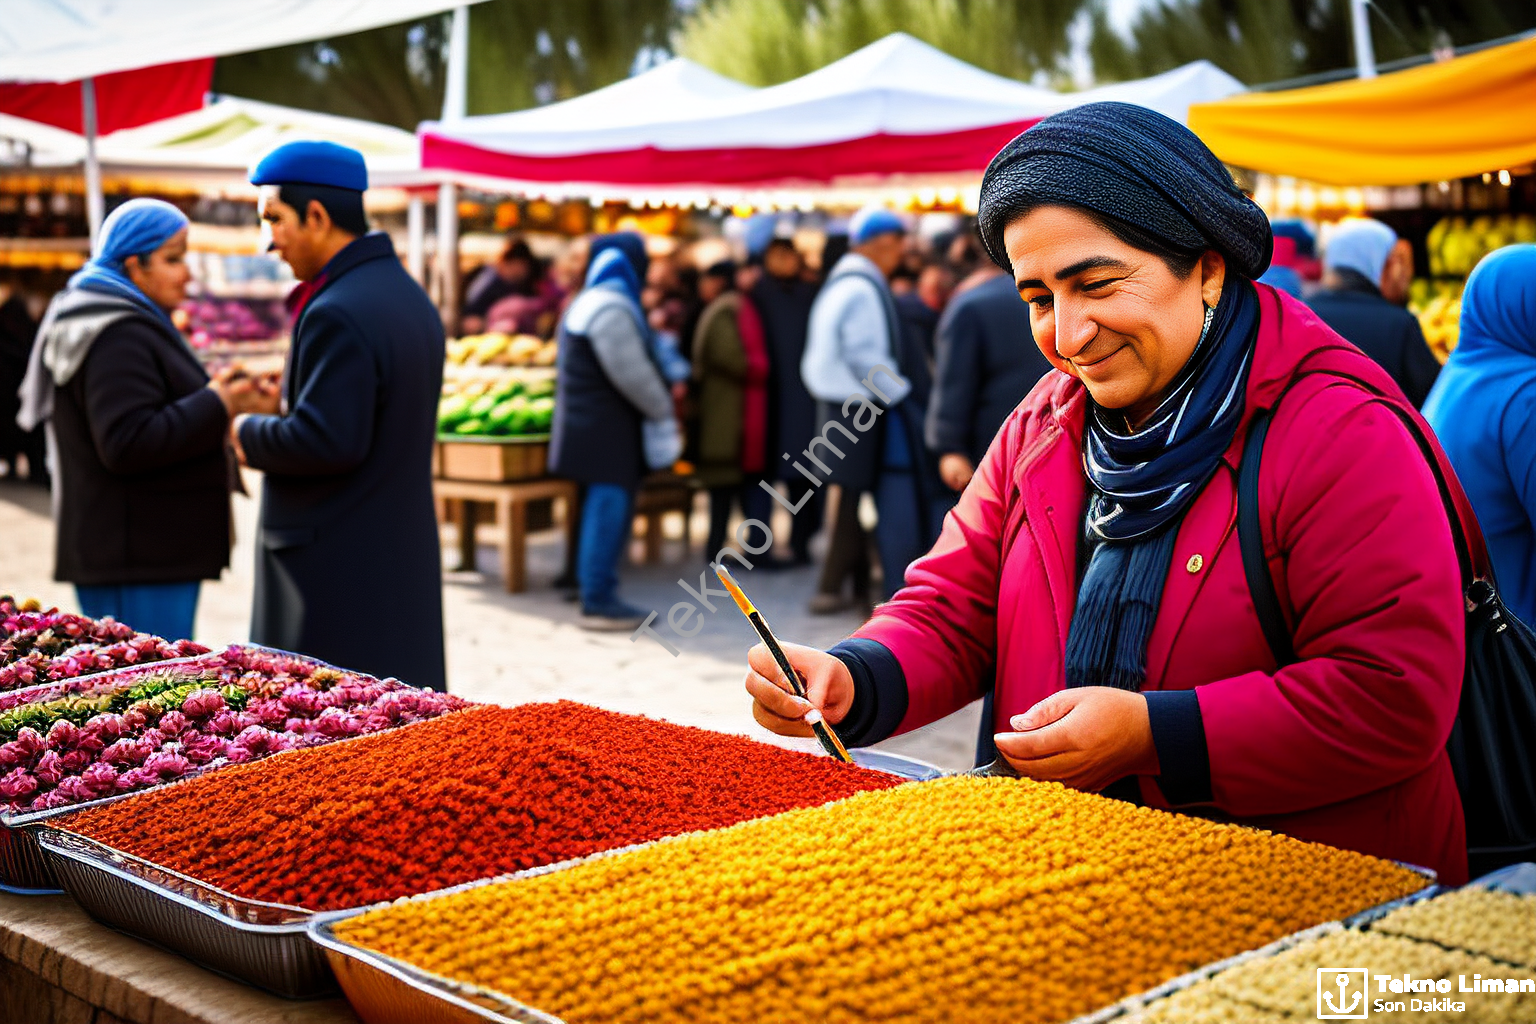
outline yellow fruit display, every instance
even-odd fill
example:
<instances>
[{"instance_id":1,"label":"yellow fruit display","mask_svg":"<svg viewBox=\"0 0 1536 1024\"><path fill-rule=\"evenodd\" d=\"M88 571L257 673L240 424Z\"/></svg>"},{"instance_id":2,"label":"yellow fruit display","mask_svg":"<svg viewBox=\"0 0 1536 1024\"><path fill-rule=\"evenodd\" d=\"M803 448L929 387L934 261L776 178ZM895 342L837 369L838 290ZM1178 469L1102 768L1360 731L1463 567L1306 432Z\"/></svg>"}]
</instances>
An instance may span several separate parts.
<instances>
[{"instance_id":1,"label":"yellow fruit display","mask_svg":"<svg viewBox=\"0 0 1536 1024\"><path fill-rule=\"evenodd\" d=\"M903 786L658 844L539 876L494 883L442 897L398 903L338 924L338 937L447 978L492 990L576 1024L677 1020L696 1022L1008 1021L1017 1024L1064 1020L1098 1009L1203 965L1422 888L1424 878L1390 862L1264 832L1175 815L1026 779L952 778Z\"/></svg>"},{"instance_id":2,"label":"yellow fruit display","mask_svg":"<svg viewBox=\"0 0 1536 1024\"><path fill-rule=\"evenodd\" d=\"M1465 277L1486 254L1507 245L1524 242L1536 242L1536 216L1529 214L1502 214L1497 216L1485 215L1474 217L1470 222L1463 216L1444 217L1431 227L1426 240L1431 275Z\"/></svg>"},{"instance_id":3,"label":"yellow fruit display","mask_svg":"<svg viewBox=\"0 0 1536 1024\"><path fill-rule=\"evenodd\" d=\"M480 366L521 367L554 365L557 348L553 341L547 342L534 335L512 335L496 332L469 336L449 341L447 345L447 360L450 365L473 367Z\"/></svg>"}]
</instances>

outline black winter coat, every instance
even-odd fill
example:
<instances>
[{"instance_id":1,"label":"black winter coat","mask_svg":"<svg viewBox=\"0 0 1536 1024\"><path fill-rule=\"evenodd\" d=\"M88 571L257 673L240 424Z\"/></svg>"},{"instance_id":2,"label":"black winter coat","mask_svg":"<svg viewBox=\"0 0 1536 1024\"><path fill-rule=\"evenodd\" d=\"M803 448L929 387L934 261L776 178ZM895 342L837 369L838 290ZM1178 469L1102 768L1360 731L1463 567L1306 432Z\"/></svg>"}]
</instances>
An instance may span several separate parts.
<instances>
[{"instance_id":1,"label":"black winter coat","mask_svg":"<svg viewBox=\"0 0 1536 1024\"><path fill-rule=\"evenodd\" d=\"M1321 291L1313 295L1309 304L1322 320L1337 333L1363 351L1387 371L1415 407L1422 406L1440 371L1440 364L1428 347L1417 319L1412 313L1386 300L1375 286L1362 275L1348 271L1339 272L1341 287Z\"/></svg>"},{"instance_id":2,"label":"black winter coat","mask_svg":"<svg viewBox=\"0 0 1536 1024\"><path fill-rule=\"evenodd\" d=\"M218 578L230 561L230 466L224 445L228 419L223 403L207 386L208 374L181 340L147 314L130 314L101 330L80 368L66 385L55 388L52 421L57 447L58 476L55 481L57 512L56 579L90 586L186 582Z\"/></svg>"},{"instance_id":3,"label":"black winter coat","mask_svg":"<svg viewBox=\"0 0 1536 1024\"><path fill-rule=\"evenodd\" d=\"M773 468L769 472L781 480L804 481L791 464L778 458L783 452L795 456L806 448L819 429L815 401L805 386L799 369L805 350L811 307L819 289L816 284L798 279L783 281L765 273L750 293L763 325L769 356L769 441L768 462Z\"/></svg>"},{"instance_id":4,"label":"black winter coat","mask_svg":"<svg viewBox=\"0 0 1536 1024\"><path fill-rule=\"evenodd\" d=\"M310 298L296 322L284 387L287 411L283 416L255 416L241 423L240 442L250 466L265 471L252 629L253 641L310 655L343 667L439 689L445 686L440 550L431 479L431 459L445 350L443 329L435 307L399 263L388 235L374 232L353 242L326 265L323 286Z\"/></svg>"},{"instance_id":5,"label":"black winter coat","mask_svg":"<svg viewBox=\"0 0 1536 1024\"><path fill-rule=\"evenodd\" d=\"M935 456L958 452L977 466L1005 419L1052 367L1033 341L1028 310L1009 275L998 275L954 297L939 324L936 339L935 392L928 409L925 438Z\"/></svg>"}]
</instances>

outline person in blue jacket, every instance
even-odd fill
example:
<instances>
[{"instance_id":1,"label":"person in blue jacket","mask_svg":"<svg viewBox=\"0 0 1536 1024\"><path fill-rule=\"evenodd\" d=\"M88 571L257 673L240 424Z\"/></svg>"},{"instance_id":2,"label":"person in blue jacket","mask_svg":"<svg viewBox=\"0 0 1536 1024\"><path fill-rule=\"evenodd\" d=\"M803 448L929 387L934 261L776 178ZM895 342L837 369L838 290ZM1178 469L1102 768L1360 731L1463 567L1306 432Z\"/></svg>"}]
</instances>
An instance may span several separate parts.
<instances>
[{"instance_id":1,"label":"person in blue jacket","mask_svg":"<svg viewBox=\"0 0 1536 1024\"><path fill-rule=\"evenodd\" d=\"M1480 261L1467 281L1462 300L1459 341L1425 401L1423 413L1435 431L1469 497L1486 540L1501 594L1508 608L1526 623L1536 622L1536 245L1522 244L1499 249Z\"/></svg>"},{"instance_id":2,"label":"person in blue jacket","mask_svg":"<svg viewBox=\"0 0 1536 1024\"><path fill-rule=\"evenodd\" d=\"M369 232L362 200L368 177L361 153L332 143L305 141L280 146L257 164L249 179L261 188L261 213L277 250L302 282L289 299L294 321L290 353L280 392L273 387L267 413L237 417L232 432L243 463L265 473L258 540L252 638L255 642L307 654L343 667L439 690L445 686L440 550L431 479L431 458L445 353L444 329L435 307L402 266L387 233Z\"/></svg>"}]
</instances>

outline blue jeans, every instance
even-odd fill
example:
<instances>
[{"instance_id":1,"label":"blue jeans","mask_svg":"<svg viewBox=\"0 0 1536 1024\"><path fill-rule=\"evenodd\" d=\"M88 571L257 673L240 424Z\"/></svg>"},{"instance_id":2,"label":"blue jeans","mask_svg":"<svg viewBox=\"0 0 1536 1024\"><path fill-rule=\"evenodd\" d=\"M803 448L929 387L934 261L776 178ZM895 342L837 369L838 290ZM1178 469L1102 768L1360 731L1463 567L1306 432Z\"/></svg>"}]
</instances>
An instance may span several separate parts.
<instances>
[{"instance_id":1,"label":"blue jeans","mask_svg":"<svg viewBox=\"0 0 1536 1024\"><path fill-rule=\"evenodd\" d=\"M634 494L631 490L615 484L595 483L587 486L583 504L577 564L577 575L582 606L587 611L599 611L617 602L618 567L631 534Z\"/></svg>"},{"instance_id":2,"label":"blue jeans","mask_svg":"<svg viewBox=\"0 0 1536 1024\"><path fill-rule=\"evenodd\" d=\"M123 585L111 586L76 586L77 596L84 615L93 618L111 617L141 632L155 635L170 640L189 639L193 635L196 610L200 594L201 581L184 583Z\"/></svg>"}]
</instances>

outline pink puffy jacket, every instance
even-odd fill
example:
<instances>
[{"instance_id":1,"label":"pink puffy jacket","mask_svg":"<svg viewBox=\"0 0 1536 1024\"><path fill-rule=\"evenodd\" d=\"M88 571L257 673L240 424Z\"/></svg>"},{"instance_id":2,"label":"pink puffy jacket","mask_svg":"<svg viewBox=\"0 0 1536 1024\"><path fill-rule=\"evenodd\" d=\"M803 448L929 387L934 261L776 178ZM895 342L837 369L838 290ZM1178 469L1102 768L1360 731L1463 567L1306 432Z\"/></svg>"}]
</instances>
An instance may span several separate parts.
<instances>
[{"instance_id":1,"label":"pink puffy jacket","mask_svg":"<svg viewBox=\"0 0 1536 1024\"><path fill-rule=\"evenodd\" d=\"M1310 373L1317 357L1408 406L1386 373L1324 325L1302 303L1260 285L1261 318L1243 421L1221 467L1189 509L1179 529L1174 558L1147 653L1147 690L1195 689L1206 736L1214 812L1237 822L1436 869L1445 884L1466 879L1466 852L1461 804L1444 746L1456 714L1463 672L1464 614L1456 552L1434 477L1411 436L1382 399L1329 373ZM1087 393L1077 379L1055 371L1038 384L1002 428L931 552L908 569L905 587L856 634L887 646L905 672L909 703L898 733L932 722L978 697L996 665L995 728L1065 685L1065 644L1074 607L1086 488L1081 455ZM1237 474L1249 417L1257 407L1275 409L1261 469L1259 493L1264 546L1300 661L1277 671L1247 588L1237 533ZM1153 777L1138 780L1148 805L1169 806Z\"/></svg>"}]
</instances>

